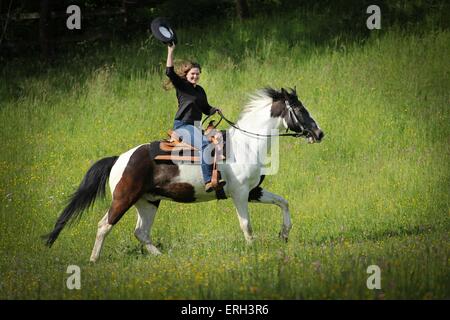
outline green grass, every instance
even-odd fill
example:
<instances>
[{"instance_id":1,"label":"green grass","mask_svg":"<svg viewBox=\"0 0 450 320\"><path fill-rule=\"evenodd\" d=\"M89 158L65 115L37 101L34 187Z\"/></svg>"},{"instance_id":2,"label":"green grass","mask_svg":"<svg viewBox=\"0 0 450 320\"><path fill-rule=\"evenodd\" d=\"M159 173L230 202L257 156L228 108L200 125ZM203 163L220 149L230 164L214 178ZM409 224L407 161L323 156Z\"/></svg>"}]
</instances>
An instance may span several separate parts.
<instances>
[{"instance_id":1,"label":"green grass","mask_svg":"<svg viewBox=\"0 0 450 320\"><path fill-rule=\"evenodd\" d=\"M136 215L132 208L108 236L99 262L95 265L88 264L98 221L107 209L110 197L97 203L78 225L64 230L52 249L45 248L39 236L50 231L68 196L78 185L90 165L99 158L120 153L138 144L164 137L176 110L175 92L162 90L165 49L153 40L138 40L126 45L113 44L70 54L51 68L31 61L13 61L3 68L0 85L0 110L2 145L0 156L0 299L185 299L312 299L319 298L382 299L450 299L449 247L450 131L450 31L426 24L406 31L393 26L364 38L314 33L326 22L323 17L306 16L299 20L274 18L269 22L261 18L243 22L219 23L210 30L180 30L177 57L196 57L203 65L202 84L208 93L211 104L221 107L229 118L236 119L250 92L267 85L275 87L297 86L298 93L326 134L325 142L313 145L290 139L281 140L280 173L266 178L263 186L289 200L294 225L289 242L285 245L276 237L282 220L276 206L251 204L250 209L256 241L252 246L246 246L231 200L191 205L162 202L153 229L153 238L165 254L157 258L143 253L133 234ZM71 291L65 287L67 265L80 265L82 272L82 289ZM382 290L368 290L366 268L373 263L381 267ZM288 37L280 38L287 30L292 31Z\"/></svg>"}]
</instances>

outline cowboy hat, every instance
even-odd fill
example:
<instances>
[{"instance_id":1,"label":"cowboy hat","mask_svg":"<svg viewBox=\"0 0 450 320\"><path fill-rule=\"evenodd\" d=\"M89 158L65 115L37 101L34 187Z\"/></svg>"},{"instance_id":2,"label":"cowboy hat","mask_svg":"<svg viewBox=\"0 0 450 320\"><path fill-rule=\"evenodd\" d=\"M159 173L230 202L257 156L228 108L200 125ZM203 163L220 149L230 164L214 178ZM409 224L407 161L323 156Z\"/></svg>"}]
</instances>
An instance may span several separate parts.
<instances>
[{"instance_id":1,"label":"cowboy hat","mask_svg":"<svg viewBox=\"0 0 450 320\"><path fill-rule=\"evenodd\" d=\"M151 23L151 31L155 38L161 41L165 44L173 44L171 43L177 44L177 39L176 34L175 32L166 19L161 17L156 17Z\"/></svg>"}]
</instances>

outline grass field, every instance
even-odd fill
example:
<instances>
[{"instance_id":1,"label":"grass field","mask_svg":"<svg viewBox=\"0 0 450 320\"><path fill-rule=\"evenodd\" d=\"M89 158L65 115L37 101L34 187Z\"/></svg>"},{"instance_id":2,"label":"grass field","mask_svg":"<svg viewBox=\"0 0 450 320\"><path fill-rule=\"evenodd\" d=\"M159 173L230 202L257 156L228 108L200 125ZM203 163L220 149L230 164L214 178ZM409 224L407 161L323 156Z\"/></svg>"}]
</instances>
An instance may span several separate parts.
<instances>
[{"instance_id":1,"label":"grass field","mask_svg":"<svg viewBox=\"0 0 450 320\"><path fill-rule=\"evenodd\" d=\"M219 106L229 118L236 119L249 94L264 86L283 87L296 86L300 97L326 134L324 143L311 145L289 138L281 140L280 173L266 178L264 188L288 198L294 226L288 244L282 243L277 236L282 219L276 206L251 204L250 209L256 241L252 246L246 246L231 200L198 204L180 204L162 201L153 229L153 239L165 254L157 258L143 253L133 234L136 216L135 209L130 210L108 236L99 262L95 266L88 263L99 220L108 207L110 196L84 215L80 223L64 230L52 249L45 248L39 236L50 231L69 194L75 190L88 168L99 158L119 154L139 144L164 137L176 111L175 92L162 90L166 49L154 40L144 38L125 45L115 44L98 46L68 54L49 68L35 61L12 60L2 70L0 85L1 150L0 157L0 299L393 299L450 299L449 249L450 133L450 32L426 21L406 29L386 26L366 37L318 33L326 19L295 12L297 19L273 18L218 23L208 31L193 28L178 30L180 41L176 54L180 58L197 58L203 65L202 83L212 105ZM81 290L67 290L66 284L68 264L81 267ZM366 287L367 269L372 264L381 268L381 290L370 290Z\"/></svg>"}]
</instances>

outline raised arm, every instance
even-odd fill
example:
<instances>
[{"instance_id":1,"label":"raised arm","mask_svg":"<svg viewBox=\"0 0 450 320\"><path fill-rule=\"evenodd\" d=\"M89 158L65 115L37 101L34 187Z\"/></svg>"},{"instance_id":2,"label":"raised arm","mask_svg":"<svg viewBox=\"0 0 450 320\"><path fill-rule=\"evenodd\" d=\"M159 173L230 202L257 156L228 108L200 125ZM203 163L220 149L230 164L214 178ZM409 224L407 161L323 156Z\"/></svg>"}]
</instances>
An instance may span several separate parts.
<instances>
[{"instance_id":1,"label":"raised arm","mask_svg":"<svg viewBox=\"0 0 450 320\"><path fill-rule=\"evenodd\" d=\"M172 46L168 46L168 50L167 61L166 66L168 67L172 67L174 66L173 61L175 59L173 59L175 47L175 44L170 45Z\"/></svg>"},{"instance_id":2,"label":"raised arm","mask_svg":"<svg viewBox=\"0 0 450 320\"><path fill-rule=\"evenodd\" d=\"M180 88L183 84L183 80L178 76L174 70L173 56L174 54L175 44L172 44L172 46L168 46L168 51L166 67L166 74L171 81L175 88Z\"/></svg>"}]
</instances>

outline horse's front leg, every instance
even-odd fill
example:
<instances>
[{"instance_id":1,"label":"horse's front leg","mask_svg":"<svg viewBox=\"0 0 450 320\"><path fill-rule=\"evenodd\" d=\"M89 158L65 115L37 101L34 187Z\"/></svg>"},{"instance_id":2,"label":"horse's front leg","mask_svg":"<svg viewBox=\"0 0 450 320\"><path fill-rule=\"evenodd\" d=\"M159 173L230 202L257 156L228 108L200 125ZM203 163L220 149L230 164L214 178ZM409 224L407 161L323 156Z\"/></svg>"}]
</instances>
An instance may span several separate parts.
<instances>
[{"instance_id":1,"label":"horse's front leg","mask_svg":"<svg viewBox=\"0 0 450 320\"><path fill-rule=\"evenodd\" d=\"M239 190L242 192L235 192L232 196L238 217L241 229L243 232L247 243L251 244L253 241L252 229L248 209L248 200L249 190Z\"/></svg>"},{"instance_id":2,"label":"horse's front leg","mask_svg":"<svg viewBox=\"0 0 450 320\"><path fill-rule=\"evenodd\" d=\"M283 217L283 222L279 236L285 241L287 242L292 225L288 202L287 200L280 196L272 193L260 187L255 187L257 188L252 189L249 195L249 201L257 203L264 203L275 204L281 209Z\"/></svg>"}]
</instances>

